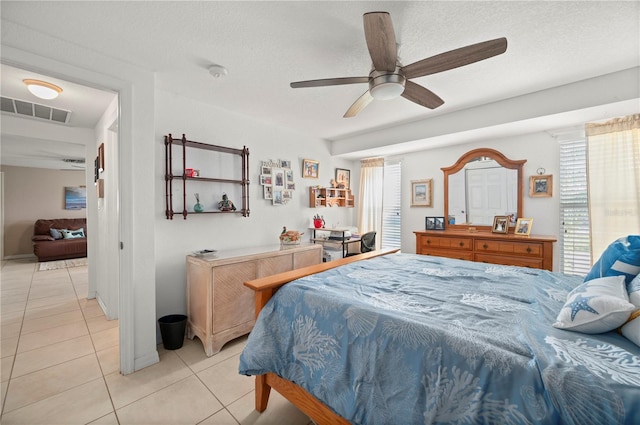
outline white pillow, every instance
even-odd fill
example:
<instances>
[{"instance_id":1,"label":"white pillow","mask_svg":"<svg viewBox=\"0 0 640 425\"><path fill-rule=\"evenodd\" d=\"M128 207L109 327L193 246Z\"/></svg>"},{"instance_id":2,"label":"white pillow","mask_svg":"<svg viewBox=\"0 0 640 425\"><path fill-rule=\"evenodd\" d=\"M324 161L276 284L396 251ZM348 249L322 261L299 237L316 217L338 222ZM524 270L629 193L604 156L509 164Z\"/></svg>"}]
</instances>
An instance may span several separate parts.
<instances>
[{"instance_id":1,"label":"white pillow","mask_svg":"<svg viewBox=\"0 0 640 425\"><path fill-rule=\"evenodd\" d=\"M630 340L637 345L640 346L640 309L631 315L632 319L622 326L620 330L623 336Z\"/></svg>"},{"instance_id":2,"label":"white pillow","mask_svg":"<svg viewBox=\"0 0 640 425\"><path fill-rule=\"evenodd\" d=\"M627 283L627 289L629 297L630 302L640 309L640 274L634 278L631 282Z\"/></svg>"},{"instance_id":3,"label":"white pillow","mask_svg":"<svg viewBox=\"0 0 640 425\"><path fill-rule=\"evenodd\" d=\"M630 303L625 284L625 276L620 275L594 279L584 283L573 290L568 294L566 303L561 310L553 326L560 329L593 334L607 332L619 327L627 321L631 313L636 307Z\"/></svg>"}]
</instances>

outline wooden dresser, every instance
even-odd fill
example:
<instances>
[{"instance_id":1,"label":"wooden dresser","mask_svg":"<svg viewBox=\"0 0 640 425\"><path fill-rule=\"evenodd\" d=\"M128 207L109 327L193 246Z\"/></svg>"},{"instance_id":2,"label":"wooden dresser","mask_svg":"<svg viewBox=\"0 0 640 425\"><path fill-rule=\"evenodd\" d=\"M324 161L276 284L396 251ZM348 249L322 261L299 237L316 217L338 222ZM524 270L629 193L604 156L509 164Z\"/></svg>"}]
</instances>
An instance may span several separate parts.
<instances>
[{"instance_id":1,"label":"wooden dresser","mask_svg":"<svg viewBox=\"0 0 640 425\"><path fill-rule=\"evenodd\" d=\"M454 231L450 230L438 231L425 230L414 232L416 236L416 253L480 262L545 269L551 271L553 263L553 243L557 241L555 237L534 235L528 236L517 236L513 234L499 234L488 232L481 232L473 233L466 231Z\"/></svg>"},{"instance_id":2,"label":"wooden dresser","mask_svg":"<svg viewBox=\"0 0 640 425\"><path fill-rule=\"evenodd\" d=\"M275 245L217 252L213 257L188 255L186 259L187 277L187 312L188 316L187 337L192 340L196 336L202 341L207 357L220 351L225 343L239 336L249 333L253 327L255 311L254 292L245 286L243 282L307 266L322 263L322 245L303 244L286 246Z\"/></svg>"}]
</instances>

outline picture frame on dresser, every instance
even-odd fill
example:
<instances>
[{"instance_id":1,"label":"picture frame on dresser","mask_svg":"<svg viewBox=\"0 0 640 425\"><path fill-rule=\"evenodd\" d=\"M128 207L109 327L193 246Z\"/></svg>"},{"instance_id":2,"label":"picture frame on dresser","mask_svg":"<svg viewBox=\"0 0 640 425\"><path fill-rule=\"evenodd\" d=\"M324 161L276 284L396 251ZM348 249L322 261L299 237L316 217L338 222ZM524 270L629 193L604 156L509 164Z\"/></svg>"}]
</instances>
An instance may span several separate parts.
<instances>
[{"instance_id":1,"label":"picture frame on dresser","mask_svg":"<svg viewBox=\"0 0 640 425\"><path fill-rule=\"evenodd\" d=\"M533 220L533 218L518 218L515 229L515 235L522 236L529 236L531 232Z\"/></svg>"},{"instance_id":2,"label":"picture frame on dresser","mask_svg":"<svg viewBox=\"0 0 640 425\"><path fill-rule=\"evenodd\" d=\"M425 217L425 229L428 230L435 230L435 217Z\"/></svg>"},{"instance_id":3,"label":"picture frame on dresser","mask_svg":"<svg viewBox=\"0 0 640 425\"><path fill-rule=\"evenodd\" d=\"M492 228L492 233L499 233L504 234L508 233L509 225L509 216L495 216Z\"/></svg>"},{"instance_id":4,"label":"picture frame on dresser","mask_svg":"<svg viewBox=\"0 0 640 425\"><path fill-rule=\"evenodd\" d=\"M445 230L445 217L435 217L435 230Z\"/></svg>"}]
</instances>

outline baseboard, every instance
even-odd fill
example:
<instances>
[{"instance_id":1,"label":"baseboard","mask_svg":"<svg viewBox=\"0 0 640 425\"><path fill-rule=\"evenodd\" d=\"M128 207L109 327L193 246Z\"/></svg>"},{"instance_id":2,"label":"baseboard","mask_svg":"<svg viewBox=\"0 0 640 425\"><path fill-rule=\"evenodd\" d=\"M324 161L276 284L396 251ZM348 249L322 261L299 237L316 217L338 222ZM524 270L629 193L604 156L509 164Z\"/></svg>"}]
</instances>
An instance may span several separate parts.
<instances>
[{"instance_id":1,"label":"baseboard","mask_svg":"<svg viewBox=\"0 0 640 425\"><path fill-rule=\"evenodd\" d=\"M146 367L150 366L159 362L159 356L157 350L154 351L142 357L134 359L134 371L137 371Z\"/></svg>"},{"instance_id":2,"label":"baseboard","mask_svg":"<svg viewBox=\"0 0 640 425\"><path fill-rule=\"evenodd\" d=\"M37 259L37 257L33 254L19 254L17 255L12 255L4 256L3 259L4 260L25 259Z\"/></svg>"}]
</instances>

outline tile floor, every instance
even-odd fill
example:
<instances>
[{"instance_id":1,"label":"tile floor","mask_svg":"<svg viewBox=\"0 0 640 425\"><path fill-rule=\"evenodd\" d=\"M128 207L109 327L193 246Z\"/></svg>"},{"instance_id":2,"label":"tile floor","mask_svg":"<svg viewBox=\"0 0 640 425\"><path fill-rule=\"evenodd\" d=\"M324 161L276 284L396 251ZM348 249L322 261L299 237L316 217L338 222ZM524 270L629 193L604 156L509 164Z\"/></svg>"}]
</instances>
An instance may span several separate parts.
<instances>
[{"instance_id":1,"label":"tile floor","mask_svg":"<svg viewBox=\"0 0 640 425\"><path fill-rule=\"evenodd\" d=\"M59 424L63 425L80 424L187 424L220 425L251 424L306 425L312 422L285 399L273 391L268 409L261 415L254 410L253 378L237 374L239 356L247 337L230 342L217 354L207 359L199 339L187 340L180 350L168 351L159 345L160 362L130 375L124 376L119 373L118 320L107 321L96 300L86 300L88 290L86 266L38 272L35 260L10 260L2 262L0 287L1 305L1 395L2 411L0 422L4 424Z\"/></svg>"}]
</instances>

